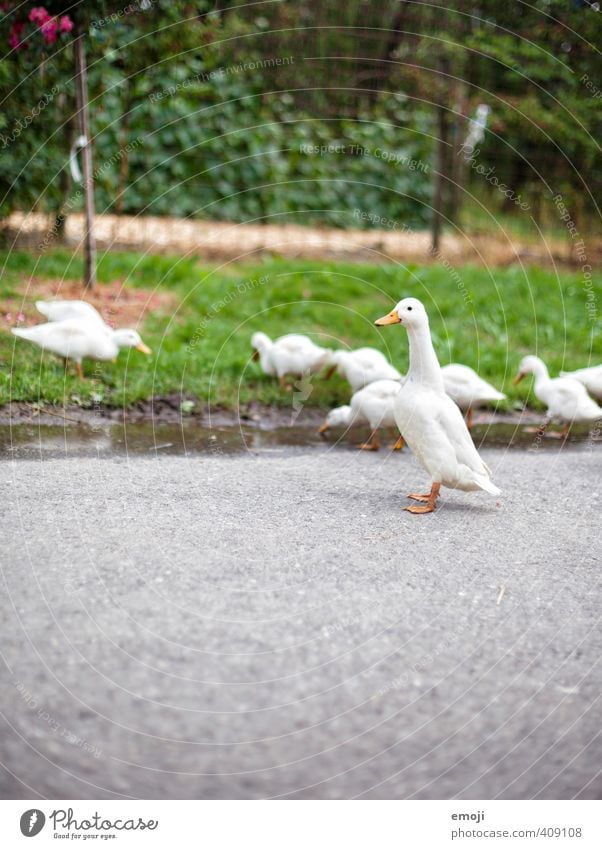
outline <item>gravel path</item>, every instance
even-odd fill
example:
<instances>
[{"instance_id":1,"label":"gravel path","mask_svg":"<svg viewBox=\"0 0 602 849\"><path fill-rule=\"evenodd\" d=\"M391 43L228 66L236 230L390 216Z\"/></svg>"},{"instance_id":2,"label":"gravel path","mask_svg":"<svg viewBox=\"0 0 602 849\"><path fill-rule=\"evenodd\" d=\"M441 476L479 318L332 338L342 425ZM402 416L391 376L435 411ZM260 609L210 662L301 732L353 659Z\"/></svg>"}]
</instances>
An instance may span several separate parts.
<instances>
[{"instance_id":1,"label":"gravel path","mask_svg":"<svg viewBox=\"0 0 602 849\"><path fill-rule=\"evenodd\" d=\"M430 252L431 238L429 231L404 231L383 221L383 229L339 229L330 227L310 227L286 222L286 217L268 222L242 224L238 223L149 216L119 216L98 214L94 221L98 248L113 250L120 249L202 256L205 260L253 260L266 254L296 259L332 259L380 263L384 261L421 262L436 261ZM536 263L545 266L559 264L579 264L578 258L571 254L571 245L565 240L546 239L542 244L526 243L505 232L485 234L444 234L437 259L457 264L470 262L490 266L505 266L514 262ZM17 211L6 220L8 238L15 238L18 244L37 244L47 239L52 226L47 216L38 213L26 214ZM84 232L84 215L75 213L67 216L65 242L72 247L81 246ZM602 258L602 240L589 236L588 241L588 256L591 263Z\"/></svg>"},{"instance_id":2,"label":"gravel path","mask_svg":"<svg viewBox=\"0 0 602 849\"><path fill-rule=\"evenodd\" d=\"M5 460L0 464L3 580L0 699L2 742L0 795L5 798L237 797L342 798L594 798L602 793L598 676L595 669L602 647L599 612L601 450L588 444L579 448L482 452L504 493L498 504L487 495L444 492L440 511L429 517L402 513L405 493L425 484L423 474L409 455L369 454L328 448L268 449L253 454L151 458Z\"/></svg>"}]
</instances>

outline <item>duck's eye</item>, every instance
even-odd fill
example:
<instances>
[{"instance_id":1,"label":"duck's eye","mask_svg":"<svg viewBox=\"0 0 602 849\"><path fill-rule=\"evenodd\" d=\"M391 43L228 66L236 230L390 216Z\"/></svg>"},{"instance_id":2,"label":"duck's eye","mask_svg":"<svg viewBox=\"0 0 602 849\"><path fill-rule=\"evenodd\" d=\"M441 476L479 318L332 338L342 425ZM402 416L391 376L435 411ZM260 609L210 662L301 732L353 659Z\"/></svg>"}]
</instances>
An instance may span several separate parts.
<instances>
[{"instance_id":1,"label":"duck's eye","mask_svg":"<svg viewBox=\"0 0 602 849\"><path fill-rule=\"evenodd\" d=\"M410 307L409 305L407 308L408 311L411 311L412 309L411 305Z\"/></svg>"}]
</instances>

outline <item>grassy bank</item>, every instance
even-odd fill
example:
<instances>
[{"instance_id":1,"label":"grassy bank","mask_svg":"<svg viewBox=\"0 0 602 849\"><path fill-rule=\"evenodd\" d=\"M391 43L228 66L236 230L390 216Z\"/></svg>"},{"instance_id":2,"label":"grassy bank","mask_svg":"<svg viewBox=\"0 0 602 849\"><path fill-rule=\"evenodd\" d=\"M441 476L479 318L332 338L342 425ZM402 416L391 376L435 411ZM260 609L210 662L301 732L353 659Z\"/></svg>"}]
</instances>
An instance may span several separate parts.
<instances>
[{"instance_id":1,"label":"grassy bank","mask_svg":"<svg viewBox=\"0 0 602 849\"><path fill-rule=\"evenodd\" d=\"M38 257L26 252L0 253L3 271L0 281L0 405L12 400L47 403L122 406L157 395L185 392L207 403L231 406L252 401L289 406L292 399L250 359L250 336L259 328L274 337L291 331L306 333L323 346L374 346L384 351L402 372L407 366L407 340L401 328L376 328L372 322L407 294L423 299L430 313L434 340L441 362L461 361L473 367L514 399L528 397L528 381L514 389L510 382L522 354L539 353L554 372L602 361L602 331L590 320L582 276L532 268L486 269L466 266L385 266L269 260L250 266L205 267L198 260L119 253L103 255L99 262L99 286L117 280L150 293L168 289L174 297L171 309L148 312L141 333L154 352L151 358L123 350L117 363L85 363L85 373L94 380L82 381L64 371L59 361L8 332L17 320L13 309L7 320L8 304L33 302L39 280L52 279L58 281L77 280L81 273L81 259L61 250ZM335 377L327 382L316 378L307 404L325 407L348 400L347 386ZM595 297L602 307L602 274L593 279Z\"/></svg>"}]
</instances>

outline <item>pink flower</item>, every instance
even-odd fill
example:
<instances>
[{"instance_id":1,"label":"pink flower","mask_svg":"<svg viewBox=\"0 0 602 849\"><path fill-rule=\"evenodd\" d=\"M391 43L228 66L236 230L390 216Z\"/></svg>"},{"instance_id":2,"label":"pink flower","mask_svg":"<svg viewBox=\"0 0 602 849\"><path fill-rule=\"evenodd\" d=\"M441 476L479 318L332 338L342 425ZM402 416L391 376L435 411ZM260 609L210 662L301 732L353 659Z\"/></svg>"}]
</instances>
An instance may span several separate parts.
<instances>
[{"instance_id":1,"label":"pink flower","mask_svg":"<svg viewBox=\"0 0 602 849\"><path fill-rule=\"evenodd\" d=\"M37 23L40 27L51 19L50 15L44 7L34 7L29 14L29 20L34 23Z\"/></svg>"},{"instance_id":2,"label":"pink flower","mask_svg":"<svg viewBox=\"0 0 602 849\"><path fill-rule=\"evenodd\" d=\"M21 312L19 312L16 317L16 321L18 322L22 322L25 321L25 315Z\"/></svg>"},{"instance_id":3,"label":"pink flower","mask_svg":"<svg viewBox=\"0 0 602 849\"><path fill-rule=\"evenodd\" d=\"M56 19L51 19L41 24L40 30L44 39L47 44L51 44L56 42L58 33L58 24Z\"/></svg>"},{"instance_id":4,"label":"pink flower","mask_svg":"<svg viewBox=\"0 0 602 849\"><path fill-rule=\"evenodd\" d=\"M60 33L68 33L72 31L74 26L73 22L71 20L68 15L65 15L60 18Z\"/></svg>"}]
</instances>

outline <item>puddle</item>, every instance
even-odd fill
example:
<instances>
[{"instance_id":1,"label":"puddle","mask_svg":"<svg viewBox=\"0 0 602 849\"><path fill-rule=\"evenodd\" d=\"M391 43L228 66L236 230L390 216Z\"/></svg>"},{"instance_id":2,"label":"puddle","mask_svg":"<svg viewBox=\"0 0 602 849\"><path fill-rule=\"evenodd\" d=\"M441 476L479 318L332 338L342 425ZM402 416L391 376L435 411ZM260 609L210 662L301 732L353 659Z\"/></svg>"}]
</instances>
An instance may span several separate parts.
<instances>
[{"instance_id":1,"label":"puddle","mask_svg":"<svg viewBox=\"0 0 602 849\"><path fill-rule=\"evenodd\" d=\"M251 425L204 427L195 423L163 424L122 422L104 424L97 426L67 424L63 425L34 424L0 425L0 458L36 459L57 457L124 456L132 454L146 456L194 454L225 456L247 451L269 455L300 449L354 451L369 434L365 428L357 428L346 434L340 430L330 432L327 439L322 438L315 427L304 426L263 429ZM525 426L506 422L496 422L474 426L473 437L477 446L492 446L528 449L537 444L538 450L557 449L561 444L560 440L548 437L538 438L536 434L525 432ZM575 428L566 447L577 446L587 441L602 442L600 434L594 439L589 436L588 428ZM383 432L382 441L385 446L394 441L393 431L390 436Z\"/></svg>"}]
</instances>

